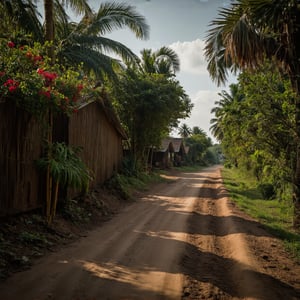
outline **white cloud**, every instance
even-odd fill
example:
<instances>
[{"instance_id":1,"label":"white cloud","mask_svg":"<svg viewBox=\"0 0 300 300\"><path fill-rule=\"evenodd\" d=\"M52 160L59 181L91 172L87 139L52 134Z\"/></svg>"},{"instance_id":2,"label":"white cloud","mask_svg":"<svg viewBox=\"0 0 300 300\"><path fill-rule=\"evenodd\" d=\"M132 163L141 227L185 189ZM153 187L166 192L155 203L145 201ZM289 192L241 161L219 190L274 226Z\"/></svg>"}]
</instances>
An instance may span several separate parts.
<instances>
[{"instance_id":1,"label":"white cloud","mask_svg":"<svg viewBox=\"0 0 300 300\"><path fill-rule=\"evenodd\" d=\"M171 48L179 55L180 61L181 72L185 72L195 74L206 74L208 73L206 69L207 63L204 56L204 52L205 42L199 39L189 42L176 42L168 46Z\"/></svg>"}]
</instances>

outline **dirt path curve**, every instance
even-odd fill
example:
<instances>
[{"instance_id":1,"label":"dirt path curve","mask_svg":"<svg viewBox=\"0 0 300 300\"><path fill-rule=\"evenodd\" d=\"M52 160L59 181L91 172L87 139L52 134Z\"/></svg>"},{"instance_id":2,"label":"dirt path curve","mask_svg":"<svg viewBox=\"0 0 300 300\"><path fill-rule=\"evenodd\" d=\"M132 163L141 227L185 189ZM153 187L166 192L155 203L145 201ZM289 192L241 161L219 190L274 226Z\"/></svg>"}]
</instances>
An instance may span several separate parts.
<instances>
[{"instance_id":1,"label":"dirt path curve","mask_svg":"<svg viewBox=\"0 0 300 300\"><path fill-rule=\"evenodd\" d=\"M213 167L198 173L181 173L170 177L170 181L156 186L135 203L125 208L122 212L99 228L91 232L77 243L50 255L42 259L29 270L16 274L0 285L0 300L51 300L65 300L140 299L262 299L300 299L300 266L290 260L277 240L266 234L261 225L239 213L227 198L221 183L219 167Z\"/></svg>"}]
</instances>

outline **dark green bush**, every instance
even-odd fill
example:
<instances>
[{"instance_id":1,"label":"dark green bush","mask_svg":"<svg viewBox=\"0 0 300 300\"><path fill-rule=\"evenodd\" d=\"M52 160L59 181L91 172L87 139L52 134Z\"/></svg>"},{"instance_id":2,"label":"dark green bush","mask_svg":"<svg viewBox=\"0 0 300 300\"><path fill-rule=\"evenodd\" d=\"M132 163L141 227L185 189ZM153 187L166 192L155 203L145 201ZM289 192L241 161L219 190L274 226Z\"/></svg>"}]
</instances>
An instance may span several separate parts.
<instances>
[{"instance_id":1,"label":"dark green bush","mask_svg":"<svg viewBox=\"0 0 300 300\"><path fill-rule=\"evenodd\" d=\"M273 185L269 183L261 183L263 184L259 184L258 187L259 190L262 195L263 199L270 200L268 199L273 199L275 197L276 193Z\"/></svg>"}]
</instances>

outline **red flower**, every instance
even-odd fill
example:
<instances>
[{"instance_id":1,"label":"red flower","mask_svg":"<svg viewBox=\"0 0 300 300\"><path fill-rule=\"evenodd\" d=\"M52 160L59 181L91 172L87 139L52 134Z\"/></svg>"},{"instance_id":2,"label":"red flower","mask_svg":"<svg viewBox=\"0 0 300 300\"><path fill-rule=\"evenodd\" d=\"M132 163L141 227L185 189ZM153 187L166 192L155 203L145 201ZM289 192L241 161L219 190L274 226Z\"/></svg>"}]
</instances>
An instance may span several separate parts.
<instances>
[{"instance_id":1,"label":"red flower","mask_svg":"<svg viewBox=\"0 0 300 300\"><path fill-rule=\"evenodd\" d=\"M33 55L29 50L27 53L26 51L26 57L30 59L34 56Z\"/></svg>"},{"instance_id":2,"label":"red flower","mask_svg":"<svg viewBox=\"0 0 300 300\"><path fill-rule=\"evenodd\" d=\"M52 81L56 79L57 78L57 74L56 73L52 73L50 72L44 71L42 75L44 76L44 78L50 81Z\"/></svg>"},{"instance_id":3,"label":"red flower","mask_svg":"<svg viewBox=\"0 0 300 300\"><path fill-rule=\"evenodd\" d=\"M3 85L3 86L8 87L9 92L12 92L16 90L19 85L19 82L16 81L12 79L8 79Z\"/></svg>"},{"instance_id":4,"label":"red flower","mask_svg":"<svg viewBox=\"0 0 300 300\"><path fill-rule=\"evenodd\" d=\"M34 56L34 62L37 62L42 60L42 56L38 55L36 56Z\"/></svg>"},{"instance_id":5,"label":"red flower","mask_svg":"<svg viewBox=\"0 0 300 300\"><path fill-rule=\"evenodd\" d=\"M0 77L4 76L5 74L5 72L4 71L0 71Z\"/></svg>"},{"instance_id":6,"label":"red flower","mask_svg":"<svg viewBox=\"0 0 300 300\"><path fill-rule=\"evenodd\" d=\"M37 71L38 74L42 75L44 72L44 70L40 68L38 68Z\"/></svg>"},{"instance_id":7,"label":"red flower","mask_svg":"<svg viewBox=\"0 0 300 300\"><path fill-rule=\"evenodd\" d=\"M14 48L15 46L15 44L11 41L10 40L7 44L8 47L10 48Z\"/></svg>"},{"instance_id":8,"label":"red flower","mask_svg":"<svg viewBox=\"0 0 300 300\"><path fill-rule=\"evenodd\" d=\"M84 88L83 84L78 84L77 89L79 92Z\"/></svg>"},{"instance_id":9,"label":"red flower","mask_svg":"<svg viewBox=\"0 0 300 300\"><path fill-rule=\"evenodd\" d=\"M12 79L7 79L7 81L2 85L4 86L8 86L14 84L14 80Z\"/></svg>"},{"instance_id":10,"label":"red flower","mask_svg":"<svg viewBox=\"0 0 300 300\"><path fill-rule=\"evenodd\" d=\"M44 96L49 99L51 98L51 93L49 89L45 91L44 90L40 91L39 94Z\"/></svg>"},{"instance_id":11,"label":"red flower","mask_svg":"<svg viewBox=\"0 0 300 300\"><path fill-rule=\"evenodd\" d=\"M18 82L12 79L7 79L5 83L4 82L3 86L17 86L20 84Z\"/></svg>"},{"instance_id":12,"label":"red flower","mask_svg":"<svg viewBox=\"0 0 300 300\"><path fill-rule=\"evenodd\" d=\"M48 84L49 84L59 76L55 73L52 73L44 70L40 68L38 70L37 68L37 73L44 77L47 83Z\"/></svg>"},{"instance_id":13,"label":"red flower","mask_svg":"<svg viewBox=\"0 0 300 300\"><path fill-rule=\"evenodd\" d=\"M14 92L17 88L18 87L14 85L10 85L12 86L9 86L9 92Z\"/></svg>"}]
</instances>

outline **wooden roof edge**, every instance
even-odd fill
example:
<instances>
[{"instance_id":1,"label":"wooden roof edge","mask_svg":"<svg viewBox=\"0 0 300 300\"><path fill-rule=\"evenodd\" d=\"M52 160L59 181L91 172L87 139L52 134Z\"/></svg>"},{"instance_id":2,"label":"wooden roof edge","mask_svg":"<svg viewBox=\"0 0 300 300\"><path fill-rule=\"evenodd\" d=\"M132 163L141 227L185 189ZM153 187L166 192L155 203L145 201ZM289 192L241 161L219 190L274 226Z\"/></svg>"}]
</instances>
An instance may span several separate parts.
<instances>
[{"instance_id":1,"label":"wooden roof edge","mask_svg":"<svg viewBox=\"0 0 300 300\"><path fill-rule=\"evenodd\" d=\"M85 97L78 107L78 110L82 109L87 106L93 103L96 103L101 106L108 120L114 127L124 140L125 140L129 139L123 127L122 126L120 121L108 97L107 96L103 97L100 96L96 97L94 95L90 95L86 97Z\"/></svg>"}]
</instances>

